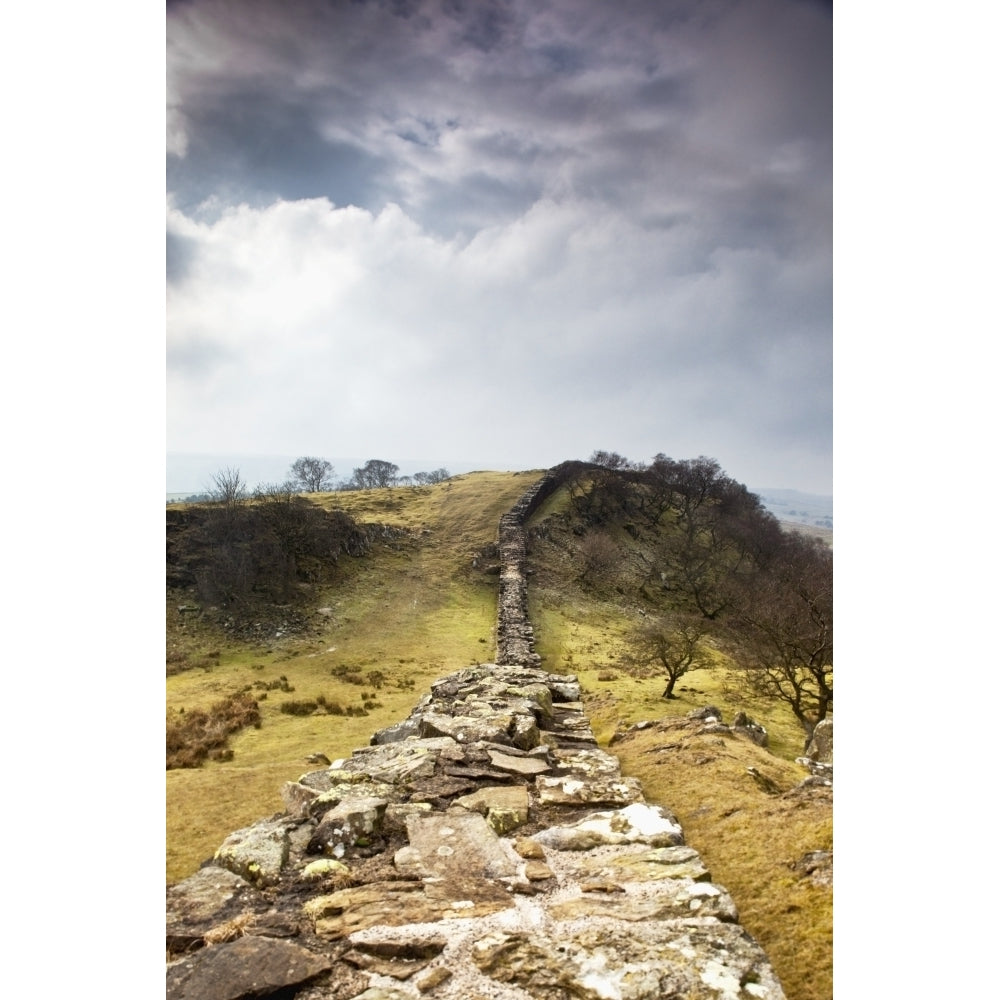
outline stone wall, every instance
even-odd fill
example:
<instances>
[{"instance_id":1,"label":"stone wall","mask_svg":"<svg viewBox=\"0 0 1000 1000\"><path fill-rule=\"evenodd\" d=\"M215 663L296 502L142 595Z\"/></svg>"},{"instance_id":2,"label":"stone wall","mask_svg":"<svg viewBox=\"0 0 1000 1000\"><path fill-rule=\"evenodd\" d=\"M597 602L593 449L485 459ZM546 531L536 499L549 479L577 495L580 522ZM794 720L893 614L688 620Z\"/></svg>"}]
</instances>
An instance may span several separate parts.
<instances>
[{"instance_id":1,"label":"stone wall","mask_svg":"<svg viewBox=\"0 0 1000 1000\"><path fill-rule=\"evenodd\" d=\"M589 467L588 463L566 462L550 470L520 497L516 504L499 519L498 542L501 565L496 632L496 663L501 664L537 665L540 660L534 650L533 630L528 616L526 566L526 523L531 514L561 485L574 475Z\"/></svg>"},{"instance_id":2,"label":"stone wall","mask_svg":"<svg viewBox=\"0 0 1000 1000\"><path fill-rule=\"evenodd\" d=\"M547 673L536 664L523 602L510 620L499 611L498 652L518 661L472 666L437 680L407 719L375 734L369 746L284 786L285 812L230 835L200 872L167 891L167 1000L222 1000L273 995L300 1000L396 1000L424 996L451 1000L560 998L640 1000L665 997L779 1000L784 994L765 955L739 924L732 898L712 878L668 809L645 802L639 781L622 776L617 758L598 747L583 709L577 678ZM552 490L547 476L501 522L501 543L524 577L524 545L514 531Z\"/></svg>"}]
</instances>

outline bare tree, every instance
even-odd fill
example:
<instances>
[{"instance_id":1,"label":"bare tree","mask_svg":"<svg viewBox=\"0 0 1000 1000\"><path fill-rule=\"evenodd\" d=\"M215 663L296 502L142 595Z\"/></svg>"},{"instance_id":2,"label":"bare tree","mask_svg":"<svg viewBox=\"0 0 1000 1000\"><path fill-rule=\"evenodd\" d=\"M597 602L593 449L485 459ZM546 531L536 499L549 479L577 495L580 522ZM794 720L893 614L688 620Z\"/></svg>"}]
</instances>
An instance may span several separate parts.
<instances>
[{"instance_id":1,"label":"bare tree","mask_svg":"<svg viewBox=\"0 0 1000 1000\"><path fill-rule=\"evenodd\" d=\"M327 460L315 457L299 457L290 468L291 481L297 485L303 492L323 492L330 491L333 487L334 466Z\"/></svg>"},{"instance_id":2,"label":"bare tree","mask_svg":"<svg viewBox=\"0 0 1000 1000\"><path fill-rule=\"evenodd\" d=\"M731 611L735 658L745 670L746 679L756 693L787 703L804 731L807 746L816 724L826 718L833 705L833 581L832 552L819 540L788 532L783 537L781 548L763 568L745 581Z\"/></svg>"},{"instance_id":3,"label":"bare tree","mask_svg":"<svg viewBox=\"0 0 1000 1000\"><path fill-rule=\"evenodd\" d=\"M351 483L354 488L361 489L386 488L396 484L399 471L399 467L393 463L377 459L372 459L367 461L363 467L354 469Z\"/></svg>"},{"instance_id":4,"label":"bare tree","mask_svg":"<svg viewBox=\"0 0 1000 1000\"><path fill-rule=\"evenodd\" d=\"M691 460L676 461L658 454L647 471L644 482L647 492L643 512L653 526L669 525L669 529L652 548L654 568L663 583L708 619L718 619L730 606L740 582L770 558L782 535L778 521L763 507L759 498L722 472L717 462L704 456Z\"/></svg>"},{"instance_id":5,"label":"bare tree","mask_svg":"<svg viewBox=\"0 0 1000 1000\"><path fill-rule=\"evenodd\" d=\"M443 482L450 478L451 474L447 469L443 467L429 472L425 471L416 472L412 477L412 482L416 485L430 485Z\"/></svg>"},{"instance_id":6,"label":"bare tree","mask_svg":"<svg viewBox=\"0 0 1000 1000\"><path fill-rule=\"evenodd\" d=\"M219 502L231 507L241 503L248 498L248 488L238 468L227 468L221 470L212 476L213 488L208 491L213 501Z\"/></svg>"},{"instance_id":7,"label":"bare tree","mask_svg":"<svg viewBox=\"0 0 1000 1000\"><path fill-rule=\"evenodd\" d=\"M616 452L610 452L602 450L595 450L590 456L589 461L594 464L610 469L616 470L627 469L631 467L631 464L627 458Z\"/></svg>"},{"instance_id":8,"label":"bare tree","mask_svg":"<svg viewBox=\"0 0 1000 1000\"><path fill-rule=\"evenodd\" d=\"M656 665L664 670L667 678L667 685L661 697L674 700L674 686L679 679L690 671L712 666L712 655L704 640L709 631L709 625L702 617L677 615L667 619L648 619L631 634L629 642L629 658L635 663L642 666Z\"/></svg>"}]
</instances>

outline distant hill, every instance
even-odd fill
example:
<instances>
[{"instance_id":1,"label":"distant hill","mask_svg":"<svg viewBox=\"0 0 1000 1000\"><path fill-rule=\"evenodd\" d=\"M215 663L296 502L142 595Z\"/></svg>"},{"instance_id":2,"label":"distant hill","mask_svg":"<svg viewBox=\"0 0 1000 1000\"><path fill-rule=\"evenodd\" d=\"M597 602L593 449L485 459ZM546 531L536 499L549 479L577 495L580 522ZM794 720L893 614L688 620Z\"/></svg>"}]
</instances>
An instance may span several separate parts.
<instances>
[{"instance_id":1,"label":"distant hill","mask_svg":"<svg viewBox=\"0 0 1000 1000\"><path fill-rule=\"evenodd\" d=\"M751 488L751 492L759 496L765 507L781 521L818 527L833 529L833 497L802 492L791 489L767 488Z\"/></svg>"},{"instance_id":2,"label":"distant hill","mask_svg":"<svg viewBox=\"0 0 1000 1000\"><path fill-rule=\"evenodd\" d=\"M289 467L298 455L200 455L168 452L166 458L167 486L167 503L206 493L212 488L212 475L227 467L238 468L251 489L259 484L279 482L287 478ZM767 509L780 520L815 527L833 529L833 497L782 488L748 488L759 496ZM410 475L423 469L446 468L453 474L462 474L481 469L499 467L488 463L449 462L436 459L406 460L389 455L387 459L400 465L400 475ZM330 459L335 468L337 480L348 479L355 467L362 466L367 459L341 457Z\"/></svg>"}]
</instances>

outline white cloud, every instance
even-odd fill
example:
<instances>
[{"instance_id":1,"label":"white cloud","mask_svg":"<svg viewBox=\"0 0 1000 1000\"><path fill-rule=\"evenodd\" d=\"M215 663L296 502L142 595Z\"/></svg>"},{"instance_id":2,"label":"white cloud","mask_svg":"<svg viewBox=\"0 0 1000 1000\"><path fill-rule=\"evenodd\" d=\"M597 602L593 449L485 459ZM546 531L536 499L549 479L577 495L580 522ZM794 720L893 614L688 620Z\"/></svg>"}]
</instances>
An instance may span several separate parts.
<instances>
[{"instance_id":1,"label":"white cloud","mask_svg":"<svg viewBox=\"0 0 1000 1000\"><path fill-rule=\"evenodd\" d=\"M680 431L695 439L697 423L718 414L774 430L773 398L797 391L807 397L824 378L826 359L811 352L813 330L799 331L767 303L804 295L825 277L823 268L788 265L766 254L718 251L706 271L691 273L682 229L667 240L591 204L541 201L508 225L492 227L465 244L432 236L393 204L377 215L316 200L228 210L215 223L200 223L171 208L167 225L194 245L191 276L170 288L167 343L173 357L169 379L170 451L202 450L321 451L317 426L336 439L338 451L393 446L398 454L508 455L516 448L554 462L606 446L627 452L630 440L642 445L641 458L671 448ZM697 452L714 451L707 438Z\"/></svg>"},{"instance_id":2,"label":"white cloud","mask_svg":"<svg viewBox=\"0 0 1000 1000\"><path fill-rule=\"evenodd\" d=\"M544 465L604 447L645 459L661 449L677 456L736 454L749 470L781 459L797 475L810 466L810 482L770 476L771 484L821 488L830 475L830 108L824 104L826 15L818 5L768 1L757 4L510 3L503 18L482 20L475 4L454 18L432 3L414 4L404 18L377 4L325 7L248 1L236 19L229 4L198 0L169 19L173 150L185 156L172 161L168 306L170 450L334 452L505 458L514 466Z\"/></svg>"}]
</instances>

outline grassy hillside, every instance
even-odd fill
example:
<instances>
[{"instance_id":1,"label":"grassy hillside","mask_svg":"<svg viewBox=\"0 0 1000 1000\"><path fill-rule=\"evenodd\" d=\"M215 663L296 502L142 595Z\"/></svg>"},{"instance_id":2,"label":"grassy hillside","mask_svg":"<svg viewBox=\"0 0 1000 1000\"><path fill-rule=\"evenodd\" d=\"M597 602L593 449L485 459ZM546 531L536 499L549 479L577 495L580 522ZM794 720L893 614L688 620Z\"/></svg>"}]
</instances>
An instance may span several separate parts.
<instances>
[{"instance_id":1,"label":"grassy hillside","mask_svg":"<svg viewBox=\"0 0 1000 1000\"><path fill-rule=\"evenodd\" d=\"M278 634L278 627L259 645L234 642L205 615L178 610L196 603L191 591L168 591L166 621L168 669L166 684L168 722L195 710L204 710L247 686L257 692L262 724L229 738L232 761L208 761L200 768L167 771L167 882L185 877L216 849L229 831L282 809L280 785L306 771L303 756L320 750L332 759L365 744L374 730L405 717L433 679L463 666L492 659L497 579L472 566L478 552L495 541L497 520L539 474L485 472L456 477L438 486L319 495L315 500L323 506L341 508L361 519L410 529L411 535L377 544L367 557L339 559L336 581L306 594L309 632ZM305 717L282 713L281 705L320 697L358 715L321 714Z\"/></svg>"},{"instance_id":2,"label":"grassy hillside","mask_svg":"<svg viewBox=\"0 0 1000 1000\"><path fill-rule=\"evenodd\" d=\"M360 521L391 524L407 533L378 542L364 558L340 558L333 581L303 588L301 605L307 628L275 628L260 643L233 642L217 617L178 609L196 603L189 591L167 592L168 725L248 687L260 706L260 727L246 727L227 741L233 757L167 772L167 882L174 882L194 871L232 830L283 809L279 787L309 769L303 757L319 750L334 760L367 743L373 731L406 716L433 679L462 666L493 659L497 577L489 572L499 517L541 473L476 472L434 486L318 495L317 504L346 511ZM718 880L732 891L744 924L766 948L792 1000L824 1000L832 995L831 889L804 877L789 866L809 852L833 848L830 797L797 798L766 794L745 770L751 765L788 791L805 776L793 758L801 751L802 732L787 710L743 694L719 654L716 669L687 673L678 684L675 701L662 700L664 677L637 669L628 660L628 630L650 608L642 590L642 540L614 518L601 527L616 551L615 572L586 573L587 536L564 489L531 518L529 543L531 617L545 668L579 674L596 736L619 756L627 773L640 777L648 800L671 807ZM747 712L770 732L770 753L742 740L697 738L682 728L688 711L709 704L719 706L727 723L739 709ZM319 704L312 715L287 714L280 709L305 700ZM653 725L626 733L628 726L641 720Z\"/></svg>"}]
</instances>

